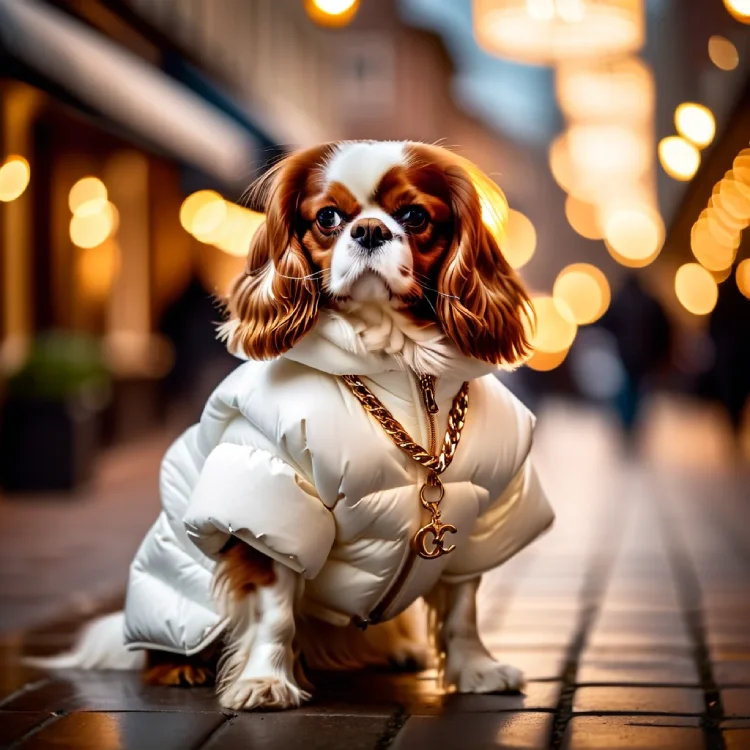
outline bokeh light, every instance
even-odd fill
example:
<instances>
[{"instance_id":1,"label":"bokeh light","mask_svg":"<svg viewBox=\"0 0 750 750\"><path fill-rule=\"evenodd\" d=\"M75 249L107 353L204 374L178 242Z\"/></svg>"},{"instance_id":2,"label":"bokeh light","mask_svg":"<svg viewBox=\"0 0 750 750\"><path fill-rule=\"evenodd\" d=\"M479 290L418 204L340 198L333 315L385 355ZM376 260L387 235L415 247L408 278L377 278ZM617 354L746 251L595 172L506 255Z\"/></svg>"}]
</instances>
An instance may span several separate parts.
<instances>
[{"instance_id":1,"label":"bokeh light","mask_svg":"<svg viewBox=\"0 0 750 750\"><path fill-rule=\"evenodd\" d=\"M735 69L739 63L739 57L737 49L733 43L725 37L719 35L715 35L710 37L708 44L708 53L711 60L715 66L722 70L727 71Z\"/></svg>"},{"instance_id":2,"label":"bokeh light","mask_svg":"<svg viewBox=\"0 0 750 750\"><path fill-rule=\"evenodd\" d=\"M602 271L591 264L583 263L576 263L568 266L559 273L553 288L553 298L557 304L564 303L571 312L575 321L579 325L584 325L592 323L599 319L607 310L611 299L610 287L606 277Z\"/></svg>"},{"instance_id":3,"label":"bokeh light","mask_svg":"<svg viewBox=\"0 0 750 750\"><path fill-rule=\"evenodd\" d=\"M734 18L739 21L746 24L750 24L750 0L723 0L725 7Z\"/></svg>"},{"instance_id":4,"label":"bokeh light","mask_svg":"<svg viewBox=\"0 0 750 750\"><path fill-rule=\"evenodd\" d=\"M503 254L512 268L517 269L525 265L531 258L536 250L537 240L536 231L533 224L527 216L516 210L509 208L505 242L502 246Z\"/></svg>"},{"instance_id":5,"label":"bokeh light","mask_svg":"<svg viewBox=\"0 0 750 750\"><path fill-rule=\"evenodd\" d=\"M680 136L669 136L660 141L658 147L659 160L666 173L671 177L677 180L684 181L690 180L696 173L700 165L700 152L693 144Z\"/></svg>"},{"instance_id":6,"label":"bokeh light","mask_svg":"<svg viewBox=\"0 0 750 750\"><path fill-rule=\"evenodd\" d=\"M75 214L82 205L91 201L106 201L108 197L108 192L106 187L100 179L94 176L87 176L79 180L71 187L68 198L68 204L71 212Z\"/></svg>"},{"instance_id":7,"label":"bokeh light","mask_svg":"<svg viewBox=\"0 0 750 750\"><path fill-rule=\"evenodd\" d=\"M625 59L561 63L556 69L556 90L557 98L564 116L572 122L645 122L653 116L655 101L655 89L653 76L649 67L637 57L629 57Z\"/></svg>"},{"instance_id":8,"label":"bokeh light","mask_svg":"<svg viewBox=\"0 0 750 750\"><path fill-rule=\"evenodd\" d=\"M565 214L571 226L577 233L585 238L595 240L602 239L604 235L599 219L599 213L598 208L595 204L586 202L579 199L572 195L568 195L565 202Z\"/></svg>"},{"instance_id":9,"label":"bokeh light","mask_svg":"<svg viewBox=\"0 0 750 750\"><path fill-rule=\"evenodd\" d=\"M696 259L708 270L718 272L731 266L736 252L736 245L724 243L711 231L712 224L709 223L709 216L708 212L703 212L691 230L691 249Z\"/></svg>"},{"instance_id":10,"label":"bokeh light","mask_svg":"<svg viewBox=\"0 0 750 750\"><path fill-rule=\"evenodd\" d=\"M79 286L87 295L99 300L106 298L119 271L121 254L119 245L113 238L109 238L96 247L80 247L77 259L76 268Z\"/></svg>"},{"instance_id":11,"label":"bokeh light","mask_svg":"<svg viewBox=\"0 0 750 750\"><path fill-rule=\"evenodd\" d=\"M195 234L194 226L196 217L200 211L206 207L215 203L223 204L224 200L220 194L210 190L202 190L194 193L187 197L183 202L180 209L179 219L182 226L189 234Z\"/></svg>"},{"instance_id":12,"label":"bokeh light","mask_svg":"<svg viewBox=\"0 0 750 750\"><path fill-rule=\"evenodd\" d=\"M100 245L118 230L119 216L116 208L112 203L98 199L93 199L79 206L70 221L69 231L71 242L81 248L93 248Z\"/></svg>"},{"instance_id":13,"label":"bokeh light","mask_svg":"<svg viewBox=\"0 0 750 750\"><path fill-rule=\"evenodd\" d=\"M29 183L30 179L30 169L28 161L23 157L16 155L12 155L7 158L0 168L0 201L5 202L13 201L22 195Z\"/></svg>"},{"instance_id":14,"label":"bokeh light","mask_svg":"<svg viewBox=\"0 0 750 750\"><path fill-rule=\"evenodd\" d=\"M565 360L570 349L564 349L558 352L546 352L539 350L535 351L524 363L530 368L537 371L550 371L561 365Z\"/></svg>"},{"instance_id":15,"label":"bokeh light","mask_svg":"<svg viewBox=\"0 0 750 750\"><path fill-rule=\"evenodd\" d=\"M556 301L550 296L534 296L531 301L536 317L536 324L530 336L530 342L533 350L548 353L556 353L567 351L575 339L577 327L573 313L563 301Z\"/></svg>"},{"instance_id":16,"label":"bokeh light","mask_svg":"<svg viewBox=\"0 0 750 750\"><path fill-rule=\"evenodd\" d=\"M631 267L643 267L653 261L659 253L663 245L665 231L663 221L658 213L644 206L643 207L623 208L613 210L606 218L604 230L605 243L611 255L622 264Z\"/></svg>"},{"instance_id":17,"label":"bokeh light","mask_svg":"<svg viewBox=\"0 0 750 750\"><path fill-rule=\"evenodd\" d=\"M696 315L704 315L710 313L715 306L718 298L718 286L711 273L698 263L688 263L681 266L677 271L675 277L675 291L679 301L685 309Z\"/></svg>"},{"instance_id":18,"label":"bokeh light","mask_svg":"<svg viewBox=\"0 0 750 750\"><path fill-rule=\"evenodd\" d=\"M547 65L566 60L622 55L638 51L644 43L645 18L642 0L505 0L473 0L474 33L479 46L489 53L517 62Z\"/></svg>"},{"instance_id":19,"label":"bokeh light","mask_svg":"<svg viewBox=\"0 0 750 750\"><path fill-rule=\"evenodd\" d=\"M359 0L305 0L305 8L310 19L320 26L332 28L340 28L346 26L354 19L359 7Z\"/></svg>"},{"instance_id":20,"label":"bokeh light","mask_svg":"<svg viewBox=\"0 0 750 750\"><path fill-rule=\"evenodd\" d=\"M737 265L735 272L735 277L737 285L740 291L746 298L750 299L750 259L746 258Z\"/></svg>"},{"instance_id":21,"label":"bokeh light","mask_svg":"<svg viewBox=\"0 0 750 750\"><path fill-rule=\"evenodd\" d=\"M709 145L715 136L716 128L715 119L711 110L704 106L693 102L684 102L677 107L675 113L675 123L678 133L700 149L704 148Z\"/></svg>"}]
</instances>

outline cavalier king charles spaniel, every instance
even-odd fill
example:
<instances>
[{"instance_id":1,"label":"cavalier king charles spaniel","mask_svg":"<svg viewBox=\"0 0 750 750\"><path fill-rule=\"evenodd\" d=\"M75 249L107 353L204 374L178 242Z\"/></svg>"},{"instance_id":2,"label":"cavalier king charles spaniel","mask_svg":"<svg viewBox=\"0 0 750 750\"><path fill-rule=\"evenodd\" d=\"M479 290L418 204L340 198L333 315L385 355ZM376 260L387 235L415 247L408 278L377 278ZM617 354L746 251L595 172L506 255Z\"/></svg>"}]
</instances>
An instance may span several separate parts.
<instances>
[{"instance_id":1,"label":"cavalier king charles spaniel","mask_svg":"<svg viewBox=\"0 0 750 750\"><path fill-rule=\"evenodd\" d=\"M492 366L513 366L527 353L529 298L503 254L488 221L494 198L505 204L498 187L466 160L443 148L416 142L362 142L330 143L291 154L272 167L252 188L250 198L265 211L266 219L253 237L244 273L235 282L226 301L228 319L220 331L233 351L250 360L272 360L298 345L326 314L356 314L366 321L360 330L369 351L390 351L394 340L412 336L410 347L401 346L410 367L423 372L442 357L441 343L421 340L413 331L437 331L457 355ZM308 698L297 658L301 649L307 665L329 666L332 661L348 666L391 661L425 664L427 648L415 622L404 615L368 630L330 627L321 622L298 623L295 605L305 584L300 575L234 537L221 549L213 586L232 624L225 644L193 657L150 651L143 665L147 682L162 684L201 684L213 678L216 652L225 650L218 674L220 700L233 709L296 706ZM431 604L439 619L437 650L443 654L445 680L464 692L483 692L520 688L523 678L517 669L497 664L481 642L477 630L475 601L478 577L438 591ZM382 340L367 325L367 310L390 310L391 329ZM252 627L236 613L248 598L257 602ZM59 662L50 666L97 666L103 659L81 658ZM345 657L332 658L320 644L337 642ZM88 640L103 644L102 621L88 633Z\"/></svg>"}]
</instances>

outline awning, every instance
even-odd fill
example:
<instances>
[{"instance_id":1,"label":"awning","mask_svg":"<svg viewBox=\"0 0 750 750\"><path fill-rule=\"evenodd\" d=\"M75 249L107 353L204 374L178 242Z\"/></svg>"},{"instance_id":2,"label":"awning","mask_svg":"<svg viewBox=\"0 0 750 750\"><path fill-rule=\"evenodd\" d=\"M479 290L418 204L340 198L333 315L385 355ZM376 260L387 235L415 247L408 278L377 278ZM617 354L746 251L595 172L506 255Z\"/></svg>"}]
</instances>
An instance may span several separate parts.
<instances>
[{"instance_id":1,"label":"awning","mask_svg":"<svg viewBox=\"0 0 750 750\"><path fill-rule=\"evenodd\" d=\"M161 71L101 34L62 12L36 0L0 0L0 49L60 86L80 101L174 156L227 183L248 182L256 159L261 160L255 138L237 122Z\"/></svg>"}]
</instances>

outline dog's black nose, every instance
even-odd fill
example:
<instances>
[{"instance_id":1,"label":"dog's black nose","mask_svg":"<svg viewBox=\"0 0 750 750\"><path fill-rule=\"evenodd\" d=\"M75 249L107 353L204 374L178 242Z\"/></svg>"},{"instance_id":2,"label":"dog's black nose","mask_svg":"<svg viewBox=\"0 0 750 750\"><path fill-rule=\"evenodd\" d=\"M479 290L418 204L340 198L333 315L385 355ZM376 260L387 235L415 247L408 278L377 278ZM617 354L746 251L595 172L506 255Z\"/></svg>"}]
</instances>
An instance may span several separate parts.
<instances>
[{"instance_id":1,"label":"dog's black nose","mask_svg":"<svg viewBox=\"0 0 750 750\"><path fill-rule=\"evenodd\" d=\"M356 240L359 245L368 252L376 249L393 238L392 233L384 223L378 219L372 218L368 218L362 219L354 223L350 232L351 237Z\"/></svg>"}]
</instances>

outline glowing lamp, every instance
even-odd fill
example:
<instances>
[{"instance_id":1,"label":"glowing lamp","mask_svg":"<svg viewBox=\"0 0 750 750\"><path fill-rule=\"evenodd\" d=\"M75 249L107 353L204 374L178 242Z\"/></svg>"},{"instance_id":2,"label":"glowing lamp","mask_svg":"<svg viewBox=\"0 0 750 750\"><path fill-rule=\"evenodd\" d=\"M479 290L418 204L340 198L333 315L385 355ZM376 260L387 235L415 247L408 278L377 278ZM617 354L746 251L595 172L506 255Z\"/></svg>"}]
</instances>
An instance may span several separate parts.
<instances>
[{"instance_id":1,"label":"glowing lamp","mask_svg":"<svg viewBox=\"0 0 750 750\"><path fill-rule=\"evenodd\" d=\"M588 59L629 54L638 51L644 43L645 20L642 0L474 0L473 7L474 34L480 47L492 54L514 61L528 64L551 65L565 60Z\"/></svg>"},{"instance_id":2,"label":"glowing lamp","mask_svg":"<svg viewBox=\"0 0 750 750\"><path fill-rule=\"evenodd\" d=\"M305 0L305 10L312 21L321 26L331 28L341 28L347 25L354 19L359 7L359 0Z\"/></svg>"}]
</instances>

